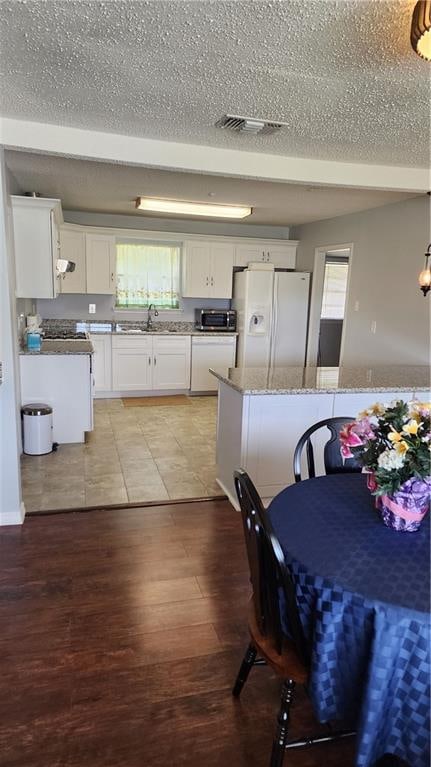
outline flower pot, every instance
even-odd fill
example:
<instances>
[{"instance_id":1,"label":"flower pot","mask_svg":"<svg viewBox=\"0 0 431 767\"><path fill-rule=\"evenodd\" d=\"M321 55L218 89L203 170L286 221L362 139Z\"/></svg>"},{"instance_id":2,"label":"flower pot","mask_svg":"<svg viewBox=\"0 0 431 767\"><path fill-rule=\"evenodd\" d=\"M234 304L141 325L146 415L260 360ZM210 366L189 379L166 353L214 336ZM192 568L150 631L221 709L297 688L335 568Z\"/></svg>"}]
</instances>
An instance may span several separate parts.
<instances>
[{"instance_id":1,"label":"flower pot","mask_svg":"<svg viewBox=\"0 0 431 767\"><path fill-rule=\"evenodd\" d=\"M413 478L404 483L394 495L381 495L376 498L376 505L382 520L386 526L396 531L409 532L417 531L430 507L431 479L421 480Z\"/></svg>"}]
</instances>

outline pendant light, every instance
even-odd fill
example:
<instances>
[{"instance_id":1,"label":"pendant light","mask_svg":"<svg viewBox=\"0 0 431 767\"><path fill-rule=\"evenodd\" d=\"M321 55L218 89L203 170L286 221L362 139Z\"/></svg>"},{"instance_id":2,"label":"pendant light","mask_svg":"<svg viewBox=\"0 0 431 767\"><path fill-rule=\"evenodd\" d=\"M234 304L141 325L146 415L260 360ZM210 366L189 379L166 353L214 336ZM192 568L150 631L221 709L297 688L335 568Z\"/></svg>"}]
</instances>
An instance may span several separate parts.
<instances>
[{"instance_id":1,"label":"pendant light","mask_svg":"<svg viewBox=\"0 0 431 767\"><path fill-rule=\"evenodd\" d=\"M431 272L429 260L431 256L431 242L425 254L425 261L424 268L421 272L418 278L420 289L425 297L431 288Z\"/></svg>"},{"instance_id":2,"label":"pendant light","mask_svg":"<svg viewBox=\"0 0 431 767\"><path fill-rule=\"evenodd\" d=\"M431 0L419 0L415 6L413 12L410 37L412 46L415 52L422 58L431 62Z\"/></svg>"}]
</instances>

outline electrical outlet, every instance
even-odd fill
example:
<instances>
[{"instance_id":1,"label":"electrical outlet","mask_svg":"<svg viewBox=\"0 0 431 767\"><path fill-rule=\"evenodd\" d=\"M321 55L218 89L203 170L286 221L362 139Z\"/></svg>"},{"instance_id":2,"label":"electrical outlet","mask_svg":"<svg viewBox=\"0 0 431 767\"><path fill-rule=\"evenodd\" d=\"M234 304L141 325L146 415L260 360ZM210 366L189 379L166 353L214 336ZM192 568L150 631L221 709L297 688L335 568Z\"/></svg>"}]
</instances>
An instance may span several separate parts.
<instances>
[{"instance_id":1,"label":"electrical outlet","mask_svg":"<svg viewBox=\"0 0 431 767\"><path fill-rule=\"evenodd\" d=\"M359 311L360 304L358 300L356 300L354 304L354 310L355 312Z\"/></svg>"},{"instance_id":2,"label":"electrical outlet","mask_svg":"<svg viewBox=\"0 0 431 767\"><path fill-rule=\"evenodd\" d=\"M371 323L371 333L376 334L376 330L377 326L376 320L373 320Z\"/></svg>"},{"instance_id":3,"label":"electrical outlet","mask_svg":"<svg viewBox=\"0 0 431 767\"><path fill-rule=\"evenodd\" d=\"M89 313L91 314L95 314L96 312L96 304L89 304Z\"/></svg>"}]
</instances>

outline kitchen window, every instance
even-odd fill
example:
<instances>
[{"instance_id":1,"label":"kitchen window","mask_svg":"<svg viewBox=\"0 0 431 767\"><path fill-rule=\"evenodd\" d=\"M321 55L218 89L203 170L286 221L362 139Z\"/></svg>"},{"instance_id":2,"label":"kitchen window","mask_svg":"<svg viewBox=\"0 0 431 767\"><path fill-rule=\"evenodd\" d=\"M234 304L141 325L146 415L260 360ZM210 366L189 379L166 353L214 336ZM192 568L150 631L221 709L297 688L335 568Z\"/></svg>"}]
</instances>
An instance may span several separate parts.
<instances>
[{"instance_id":1,"label":"kitchen window","mask_svg":"<svg viewBox=\"0 0 431 767\"><path fill-rule=\"evenodd\" d=\"M116 267L117 277L116 300L116 309L120 310L139 309L146 309L152 303L160 310L179 310L179 281L180 249L179 245L143 242L117 242L116 249Z\"/></svg>"}]
</instances>

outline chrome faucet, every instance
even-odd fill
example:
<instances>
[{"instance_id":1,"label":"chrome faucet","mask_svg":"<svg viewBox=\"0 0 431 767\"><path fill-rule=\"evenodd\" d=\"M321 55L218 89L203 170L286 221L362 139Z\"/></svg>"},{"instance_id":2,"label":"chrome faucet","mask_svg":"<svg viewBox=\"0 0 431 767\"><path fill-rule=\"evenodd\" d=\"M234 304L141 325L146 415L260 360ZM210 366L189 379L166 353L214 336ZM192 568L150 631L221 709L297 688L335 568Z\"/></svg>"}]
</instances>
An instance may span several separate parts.
<instances>
[{"instance_id":1,"label":"chrome faucet","mask_svg":"<svg viewBox=\"0 0 431 767\"><path fill-rule=\"evenodd\" d=\"M158 316L158 312L153 303L152 303L148 306L147 323L147 331L151 329L153 326L151 311L153 308L154 312L154 316L156 317Z\"/></svg>"}]
</instances>

